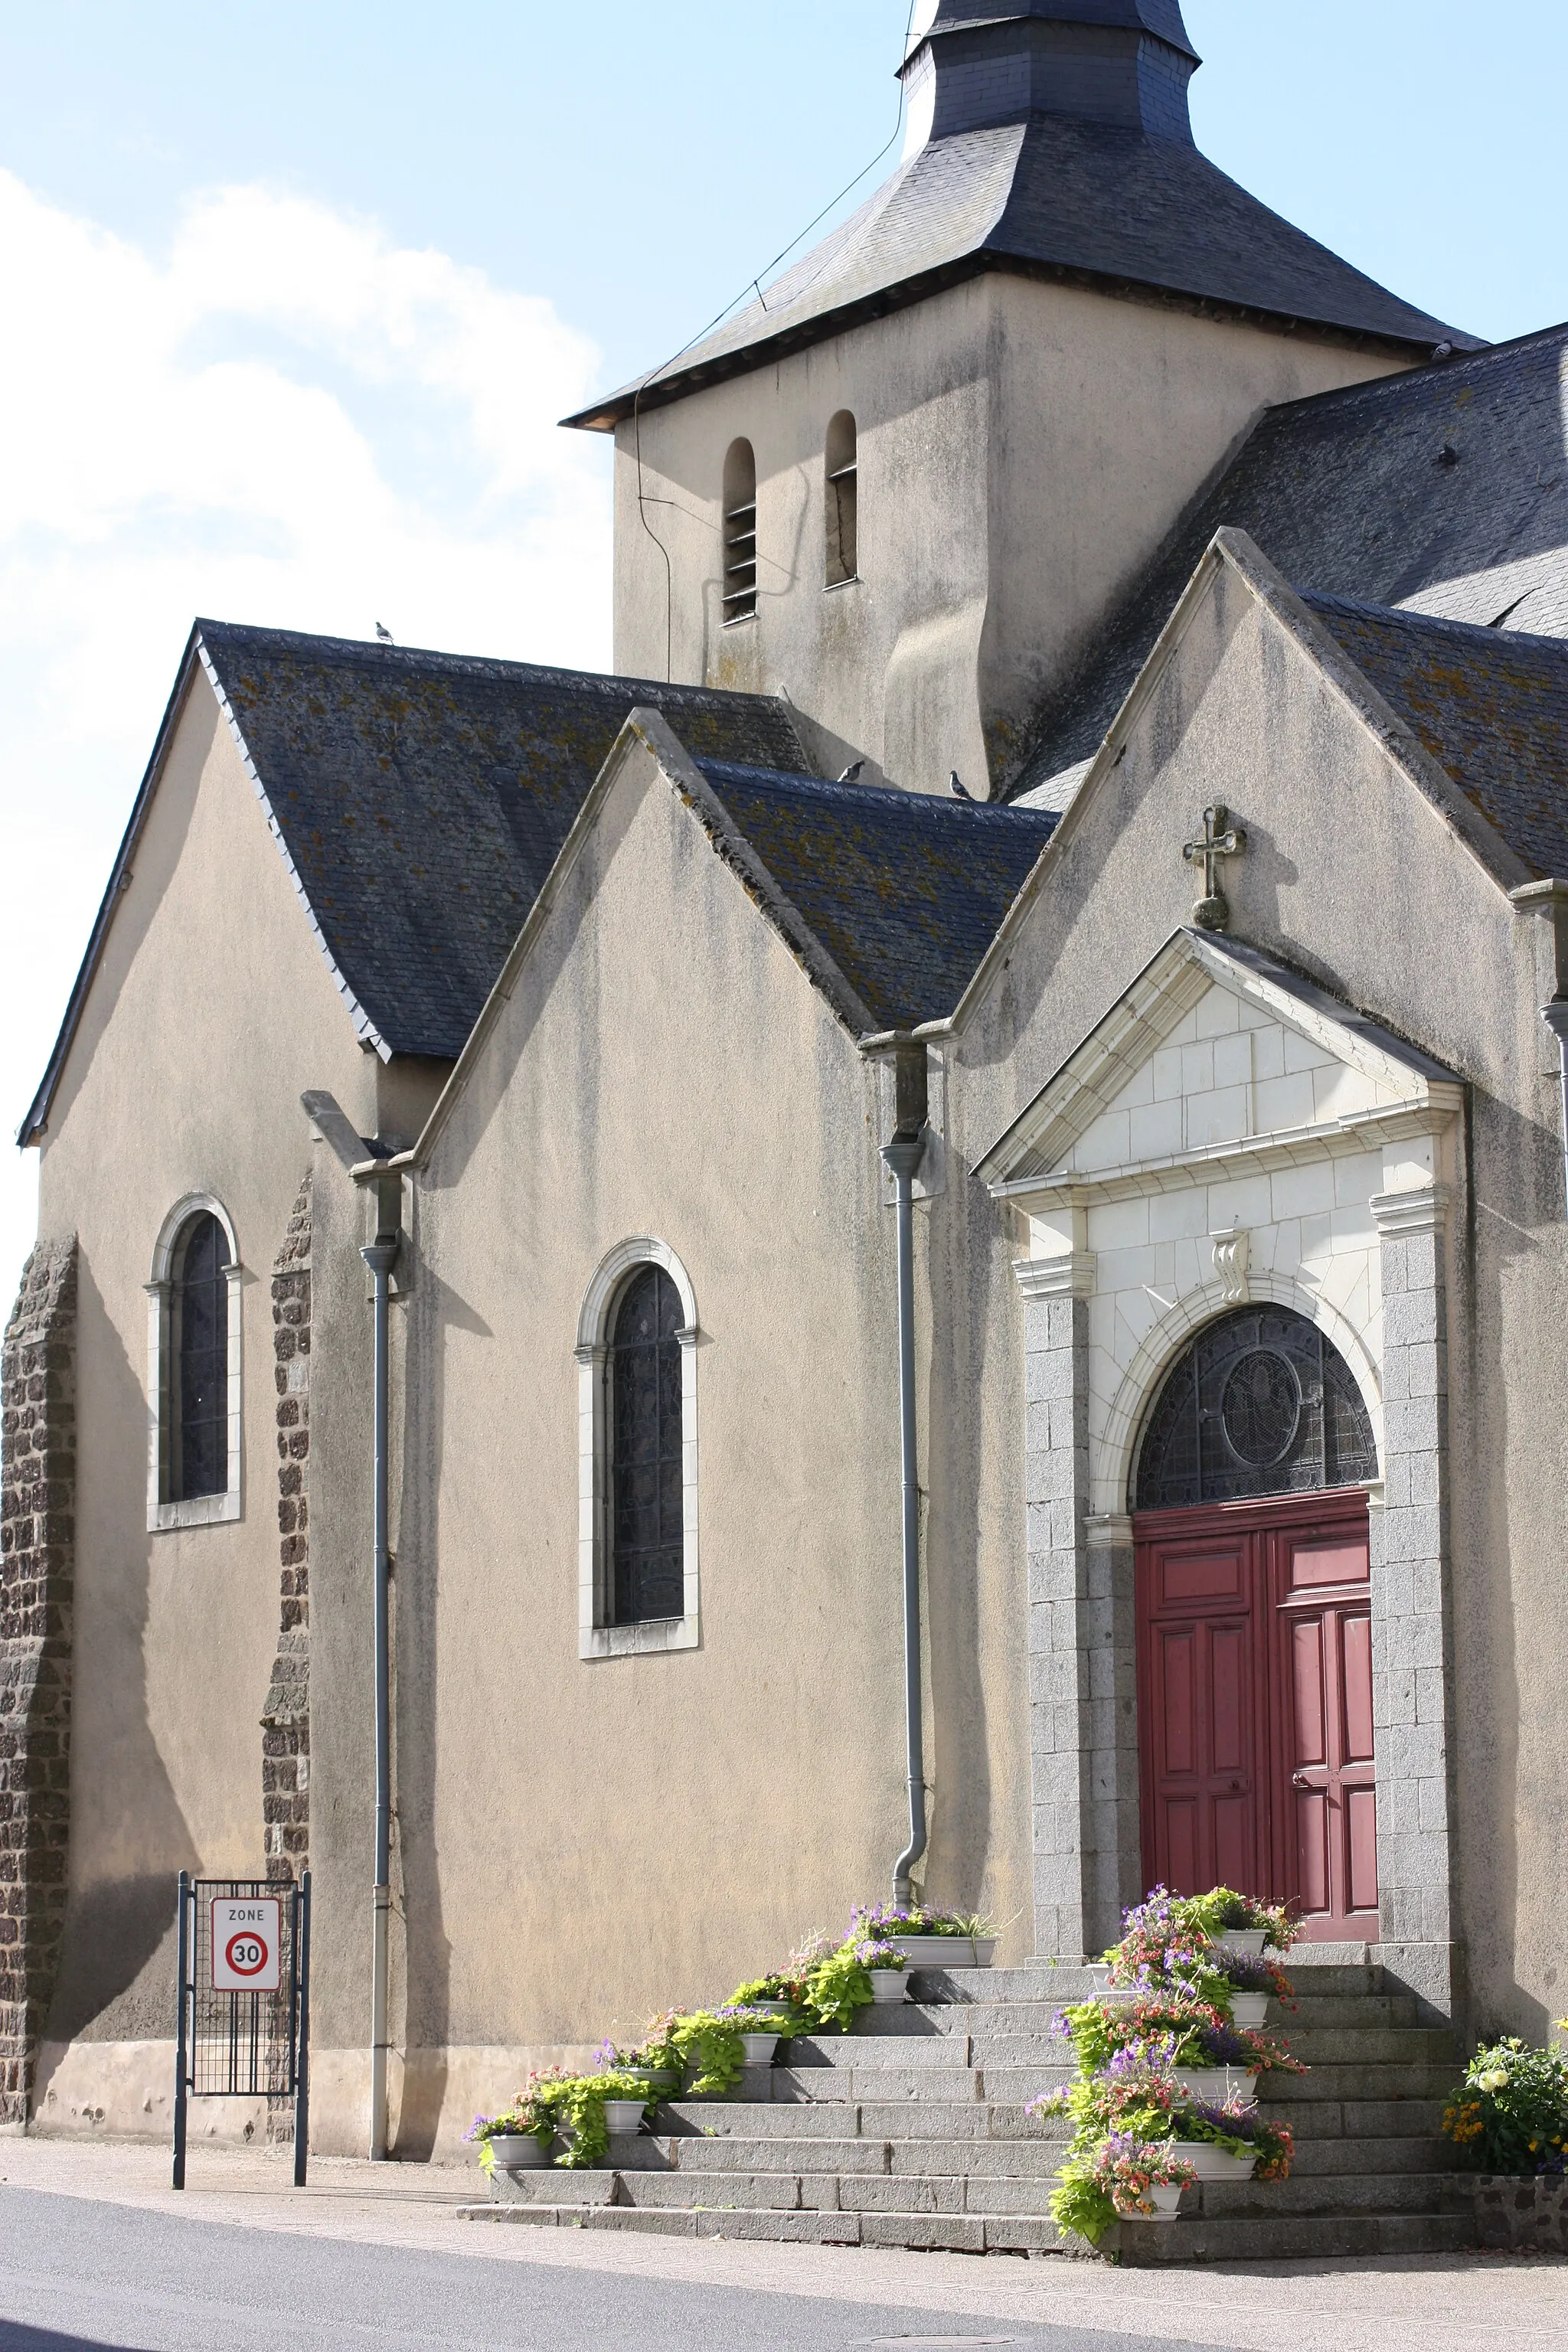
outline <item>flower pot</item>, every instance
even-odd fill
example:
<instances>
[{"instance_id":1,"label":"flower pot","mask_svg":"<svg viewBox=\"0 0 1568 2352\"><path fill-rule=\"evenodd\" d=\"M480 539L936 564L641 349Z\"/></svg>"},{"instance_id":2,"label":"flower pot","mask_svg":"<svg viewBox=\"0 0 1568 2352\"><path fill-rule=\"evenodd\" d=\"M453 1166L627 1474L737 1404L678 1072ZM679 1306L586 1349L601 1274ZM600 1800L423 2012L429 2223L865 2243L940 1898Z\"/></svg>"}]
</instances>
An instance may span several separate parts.
<instances>
[{"instance_id":1,"label":"flower pot","mask_svg":"<svg viewBox=\"0 0 1568 2352\"><path fill-rule=\"evenodd\" d=\"M1253 2178L1257 2157L1238 2157L1211 2142L1184 2142L1178 2144L1181 2155L1194 2164L1199 2181L1237 2181Z\"/></svg>"},{"instance_id":2,"label":"flower pot","mask_svg":"<svg viewBox=\"0 0 1568 2352\"><path fill-rule=\"evenodd\" d=\"M1152 2184L1147 2193L1154 2210L1152 2214L1142 2212L1134 2207L1124 2209L1119 2205L1116 2209L1124 2221L1169 2223L1174 2221L1178 2217L1183 2183Z\"/></svg>"},{"instance_id":3,"label":"flower pot","mask_svg":"<svg viewBox=\"0 0 1568 2352\"><path fill-rule=\"evenodd\" d=\"M648 2070L640 2077L647 2083L649 2100L671 2095L681 2088L681 2075L676 2069Z\"/></svg>"},{"instance_id":4,"label":"flower pot","mask_svg":"<svg viewBox=\"0 0 1568 2352\"><path fill-rule=\"evenodd\" d=\"M903 1971L890 1969L873 1969L868 1971L873 1991L873 2001L878 2005L902 2003L905 1998L905 1977Z\"/></svg>"},{"instance_id":5,"label":"flower pot","mask_svg":"<svg viewBox=\"0 0 1568 2352\"><path fill-rule=\"evenodd\" d=\"M536 2136L530 2134L496 2134L489 2141L496 2170L510 2171L548 2168L551 2158Z\"/></svg>"},{"instance_id":6,"label":"flower pot","mask_svg":"<svg viewBox=\"0 0 1568 2352\"><path fill-rule=\"evenodd\" d=\"M1240 2096L1247 2105L1256 2105L1256 2078L1250 2070L1220 2066L1208 2068L1177 2068L1173 2074L1178 2087L1191 2097L1205 2105L1222 2105L1234 2097Z\"/></svg>"},{"instance_id":7,"label":"flower pot","mask_svg":"<svg viewBox=\"0 0 1568 2352\"><path fill-rule=\"evenodd\" d=\"M605 2099L605 2111L606 2127L611 2136L634 2135L639 2130L645 2103L632 2098Z\"/></svg>"},{"instance_id":8,"label":"flower pot","mask_svg":"<svg viewBox=\"0 0 1568 2352\"><path fill-rule=\"evenodd\" d=\"M763 2032L742 2034L741 2038L746 2064L750 2066L763 2066L771 2063L776 2050L779 2038L776 2034Z\"/></svg>"},{"instance_id":9,"label":"flower pot","mask_svg":"<svg viewBox=\"0 0 1568 2352\"><path fill-rule=\"evenodd\" d=\"M1213 1939L1220 1948L1248 1957L1260 1957L1265 1949L1268 1932L1265 1929L1226 1929L1216 1934Z\"/></svg>"},{"instance_id":10,"label":"flower pot","mask_svg":"<svg viewBox=\"0 0 1568 2352\"><path fill-rule=\"evenodd\" d=\"M787 2000L780 1999L756 2000L748 2005L758 2014L776 2015L786 2017L791 2014L792 2005Z\"/></svg>"},{"instance_id":11,"label":"flower pot","mask_svg":"<svg viewBox=\"0 0 1568 2352\"><path fill-rule=\"evenodd\" d=\"M1254 1991L1234 1991L1232 1998L1233 2022L1239 2028L1252 2030L1262 2028L1266 2022L1269 1995Z\"/></svg>"},{"instance_id":12,"label":"flower pot","mask_svg":"<svg viewBox=\"0 0 1568 2352\"><path fill-rule=\"evenodd\" d=\"M996 1939L992 1937L976 1938L954 1935L904 1935L889 1933L885 1940L903 1954L910 1967L949 1969L991 1965Z\"/></svg>"}]
</instances>

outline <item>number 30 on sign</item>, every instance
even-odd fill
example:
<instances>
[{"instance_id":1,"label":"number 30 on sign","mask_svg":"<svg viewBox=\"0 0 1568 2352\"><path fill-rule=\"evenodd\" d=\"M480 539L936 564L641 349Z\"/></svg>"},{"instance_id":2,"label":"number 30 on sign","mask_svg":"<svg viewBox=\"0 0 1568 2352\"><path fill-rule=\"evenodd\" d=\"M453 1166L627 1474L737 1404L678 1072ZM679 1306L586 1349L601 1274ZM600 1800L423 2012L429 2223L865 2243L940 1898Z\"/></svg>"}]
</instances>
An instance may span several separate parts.
<instances>
[{"instance_id":1,"label":"number 30 on sign","mask_svg":"<svg viewBox=\"0 0 1568 2352\"><path fill-rule=\"evenodd\" d=\"M212 1986L218 1991L277 1991L280 1985L280 1898L220 1899L211 1903Z\"/></svg>"}]
</instances>

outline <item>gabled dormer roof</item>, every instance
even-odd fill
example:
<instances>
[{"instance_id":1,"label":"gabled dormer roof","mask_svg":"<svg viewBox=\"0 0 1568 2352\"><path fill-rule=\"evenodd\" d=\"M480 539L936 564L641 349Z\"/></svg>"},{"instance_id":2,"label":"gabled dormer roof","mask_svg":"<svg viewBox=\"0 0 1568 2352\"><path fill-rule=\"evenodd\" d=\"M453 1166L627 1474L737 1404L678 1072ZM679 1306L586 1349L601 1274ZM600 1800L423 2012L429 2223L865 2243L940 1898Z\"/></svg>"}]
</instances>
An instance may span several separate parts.
<instances>
[{"instance_id":1,"label":"gabled dormer roof","mask_svg":"<svg viewBox=\"0 0 1568 2352\"><path fill-rule=\"evenodd\" d=\"M1012 0L946 0L922 13L905 67L912 143L895 174L851 217L734 318L672 362L565 421L606 432L626 416L743 373L992 268L1258 320L1426 357L1440 342L1474 349L1475 341L1401 299L1265 207L1205 158L1192 142L1184 87L1195 62L1176 0L1077 0L1077 5L1023 5Z\"/></svg>"}]
</instances>

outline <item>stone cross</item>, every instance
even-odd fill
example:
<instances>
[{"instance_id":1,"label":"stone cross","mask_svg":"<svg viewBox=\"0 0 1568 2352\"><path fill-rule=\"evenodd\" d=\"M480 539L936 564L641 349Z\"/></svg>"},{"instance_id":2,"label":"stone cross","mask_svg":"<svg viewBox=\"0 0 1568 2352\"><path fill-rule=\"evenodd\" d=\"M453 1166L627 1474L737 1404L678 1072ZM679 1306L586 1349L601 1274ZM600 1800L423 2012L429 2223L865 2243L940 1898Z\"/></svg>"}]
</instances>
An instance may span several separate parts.
<instances>
[{"instance_id":1,"label":"stone cross","mask_svg":"<svg viewBox=\"0 0 1568 2352\"><path fill-rule=\"evenodd\" d=\"M1183 856L1189 863L1203 865L1205 896L1193 906L1194 921L1201 928L1223 931L1229 920L1229 906L1219 882L1219 860L1241 853L1247 844L1245 830L1230 824L1228 809L1223 804L1214 804L1204 811L1204 836L1184 845Z\"/></svg>"}]
</instances>

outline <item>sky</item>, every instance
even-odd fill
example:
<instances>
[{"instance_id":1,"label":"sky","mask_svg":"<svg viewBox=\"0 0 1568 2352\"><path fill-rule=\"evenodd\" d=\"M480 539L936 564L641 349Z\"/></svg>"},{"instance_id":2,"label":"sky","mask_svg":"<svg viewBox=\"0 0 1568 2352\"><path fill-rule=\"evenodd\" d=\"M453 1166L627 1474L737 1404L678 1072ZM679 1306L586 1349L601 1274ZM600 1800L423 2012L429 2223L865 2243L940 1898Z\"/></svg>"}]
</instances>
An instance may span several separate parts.
<instances>
[{"instance_id":1,"label":"sky","mask_svg":"<svg viewBox=\"0 0 1568 2352\"><path fill-rule=\"evenodd\" d=\"M237 0L195 14L167 0L0 0L0 1114L14 1133L39 1076L195 614L364 636L382 620L401 642L593 667L609 666L609 452L601 438L559 432L558 417L685 346L827 207L829 224L892 168L907 0L601 0L590 10L531 0ZM1198 143L1261 199L1423 309L1496 341L1568 317L1558 163L1568 89L1568 9L1531 0L1486 11L1451 0L1185 0L1186 26L1205 62L1191 87ZM0 1292L8 1300L35 1228L36 1159L0 1141Z\"/></svg>"}]
</instances>

